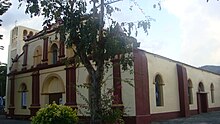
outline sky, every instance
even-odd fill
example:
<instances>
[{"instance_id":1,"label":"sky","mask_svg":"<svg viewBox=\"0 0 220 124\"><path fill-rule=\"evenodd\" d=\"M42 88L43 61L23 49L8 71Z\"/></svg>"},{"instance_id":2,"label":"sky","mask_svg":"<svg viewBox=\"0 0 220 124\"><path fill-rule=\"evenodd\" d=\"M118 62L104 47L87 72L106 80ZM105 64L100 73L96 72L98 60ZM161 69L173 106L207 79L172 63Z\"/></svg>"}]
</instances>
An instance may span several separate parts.
<instances>
[{"instance_id":1,"label":"sky","mask_svg":"<svg viewBox=\"0 0 220 124\"><path fill-rule=\"evenodd\" d=\"M120 8L121 12L113 14L114 19L120 22L126 21L128 22L140 20L145 20L145 15L155 19L155 21L152 21L150 30L148 31L148 35L141 30L138 30L138 34L137 39L141 44L140 48L146 51L157 54L178 61L197 67L205 65L220 65L220 12L220 3L216 0L209 0L208 4L205 0L162 0L160 1L162 9L160 11L157 5L156 9L152 7L159 2L156 0L123 0L122 2L118 2L113 5ZM12 4L11 8L1 17L0 17L3 21L3 25L0 29L0 34L4 34L3 40L0 41L0 46L4 45L5 49L0 51L0 62L7 63L7 55L9 42L10 38L10 30L15 26L25 26L39 30L42 30L42 25L43 17L38 17L30 18L30 16L25 14L24 11L25 5L18 9L18 0L11 0ZM133 6L131 11L128 7ZM134 4L134 1L137 2L138 5Z\"/></svg>"}]
</instances>

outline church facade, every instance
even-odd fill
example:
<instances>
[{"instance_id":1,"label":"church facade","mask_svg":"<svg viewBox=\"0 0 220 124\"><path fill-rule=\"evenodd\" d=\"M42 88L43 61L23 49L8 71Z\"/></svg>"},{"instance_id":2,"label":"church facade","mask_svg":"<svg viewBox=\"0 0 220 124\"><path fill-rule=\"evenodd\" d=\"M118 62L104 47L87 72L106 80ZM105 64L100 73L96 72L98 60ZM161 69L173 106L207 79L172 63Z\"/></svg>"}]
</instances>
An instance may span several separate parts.
<instances>
[{"instance_id":1,"label":"church facade","mask_svg":"<svg viewBox=\"0 0 220 124\"><path fill-rule=\"evenodd\" d=\"M117 65L109 69L105 76L106 80L106 84L105 88L114 88L113 94L118 97L113 101L112 106L115 107L123 108L126 115L124 118L126 124L145 124L154 121L180 117L188 117L192 115L198 114L211 111L220 110L220 75L210 72L176 61L151 53L138 49L133 49L133 55L134 59L133 66L133 73L123 71L118 63L117 59L111 63ZM73 56L73 52L69 49L66 48L64 42L59 40L59 35L55 34L56 25L53 25L52 27L39 31L21 26L18 26L13 29L11 33L11 39L9 49L7 93L6 94L6 115L13 118L28 118L36 114L39 109L54 101L59 104L63 104L79 110L79 116L86 117L86 110L82 106L86 104L86 103L83 97L88 98L88 94L89 92L87 88L77 87L79 85L85 85L89 83L89 76L84 66L75 67L74 65L70 66L67 66L61 62L64 58ZM122 81L130 79L130 84L124 82Z\"/></svg>"}]
</instances>

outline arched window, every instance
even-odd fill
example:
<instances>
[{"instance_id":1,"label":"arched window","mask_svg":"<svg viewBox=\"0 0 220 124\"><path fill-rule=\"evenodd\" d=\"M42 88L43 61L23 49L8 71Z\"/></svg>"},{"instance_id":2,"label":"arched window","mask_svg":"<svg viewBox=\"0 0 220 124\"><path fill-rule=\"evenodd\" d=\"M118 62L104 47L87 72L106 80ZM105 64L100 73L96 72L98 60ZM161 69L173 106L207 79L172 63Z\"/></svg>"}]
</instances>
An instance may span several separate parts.
<instances>
[{"instance_id":1,"label":"arched window","mask_svg":"<svg viewBox=\"0 0 220 124\"><path fill-rule=\"evenodd\" d=\"M198 88L198 92L205 92L204 86L202 82L200 82Z\"/></svg>"},{"instance_id":2,"label":"arched window","mask_svg":"<svg viewBox=\"0 0 220 124\"><path fill-rule=\"evenodd\" d=\"M158 73L155 78L155 90L156 102L156 106L163 106L164 105L163 94L163 81L160 75Z\"/></svg>"},{"instance_id":3,"label":"arched window","mask_svg":"<svg viewBox=\"0 0 220 124\"><path fill-rule=\"evenodd\" d=\"M33 37L33 32L31 30L29 33L30 38L32 35Z\"/></svg>"},{"instance_id":4,"label":"arched window","mask_svg":"<svg viewBox=\"0 0 220 124\"><path fill-rule=\"evenodd\" d=\"M23 37L26 36L27 36L27 30L23 30Z\"/></svg>"},{"instance_id":5,"label":"arched window","mask_svg":"<svg viewBox=\"0 0 220 124\"><path fill-rule=\"evenodd\" d=\"M54 44L51 46L52 56L52 64L56 64L57 62L58 52L58 48L56 44Z\"/></svg>"},{"instance_id":6,"label":"arched window","mask_svg":"<svg viewBox=\"0 0 220 124\"><path fill-rule=\"evenodd\" d=\"M214 95L214 87L213 82L210 86L211 94L211 102L214 103L215 102Z\"/></svg>"},{"instance_id":7,"label":"arched window","mask_svg":"<svg viewBox=\"0 0 220 124\"><path fill-rule=\"evenodd\" d=\"M188 92L189 104L193 104L193 96L192 89L193 87L192 82L189 78L188 83Z\"/></svg>"},{"instance_id":8,"label":"arched window","mask_svg":"<svg viewBox=\"0 0 220 124\"><path fill-rule=\"evenodd\" d=\"M26 109L27 107L27 87L25 83L22 83L20 86L19 90L21 93L21 107L22 109Z\"/></svg>"}]
</instances>

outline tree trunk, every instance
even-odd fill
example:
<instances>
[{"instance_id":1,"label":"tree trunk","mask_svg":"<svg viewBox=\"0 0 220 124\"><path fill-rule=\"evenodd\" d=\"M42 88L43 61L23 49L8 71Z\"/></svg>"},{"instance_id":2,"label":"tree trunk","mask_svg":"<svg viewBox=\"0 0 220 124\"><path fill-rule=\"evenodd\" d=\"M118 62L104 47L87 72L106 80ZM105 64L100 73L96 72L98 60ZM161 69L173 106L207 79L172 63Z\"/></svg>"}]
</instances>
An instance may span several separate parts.
<instances>
[{"instance_id":1,"label":"tree trunk","mask_svg":"<svg viewBox=\"0 0 220 124\"><path fill-rule=\"evenodd\" d=\"M103 33L104 19L103 21L104 13L104 0L101 0L101 7L99 20L100 18L99 27L99 35L98 46L97 50L99 51L99 54L96 59L97 68L94 74L91 75L92 79L92 92L90 104L91 106L91 118L90 123L93 124L101 124L102 122L102 118L100 118L101 112L101 83L103 79L104 73L104 50L103 45L104 47L103 37ZM95 8L95 3L93 7Z\"/></svg>"},{"instance_id":2,"label":"tree trunk","mask_svg":"<svg viewBox=\"0 0 220 124\"><path fill-rule=\"evenodd\" d=\"M100 118L101 110L101 89L100 82L99 82L97 77L95 73L92 77L91 75L92 79L91 91L90 94L91 92L90 97L90 101L91 117L90 124L100 124L102 123L102 119Z\"/></svg>"}]
</instances>

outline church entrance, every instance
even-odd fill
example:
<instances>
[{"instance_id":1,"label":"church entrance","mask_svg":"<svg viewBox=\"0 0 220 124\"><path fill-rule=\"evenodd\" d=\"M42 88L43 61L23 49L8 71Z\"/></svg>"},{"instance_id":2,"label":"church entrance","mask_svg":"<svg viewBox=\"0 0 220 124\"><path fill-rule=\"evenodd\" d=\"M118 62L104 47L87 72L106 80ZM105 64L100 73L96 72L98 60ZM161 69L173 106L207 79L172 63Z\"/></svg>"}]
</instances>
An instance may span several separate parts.
<instances>
[{"instance_id":1,"label":"church entrance","mask_svg":"<svg viewBox=\"0 0 220 124\"><path fill-rule=\"evenodd\" d=\"M45 99L44 104L52 104L54 102L57 104L63 104L64 102L62 98L62 96L65 92L65 89L64 84L61 77L60 76L55 74L52 74L48 76L45 80L43 84L42 91L43 98L41 99Z\"/></svg>"},{"instance_id":2,"label":"church entrance","mask_svg":"<svg viewBox=\"0 0 220 124\"><path fill-rule=\"evenodd\" d=\"M198 109L198 113L204 113L208 112L208 99L207 101L208 97L207 99L207 93L197 93L197 99Z\"/></svg>"},{"instance_id":3,"label":"church entrance","mask_svg":"<svg viewBox=\"0 0 220 124\"><path fill-rule=\"evenodd\" d=\"M49 104L52 104L54 102L57 104L62 104L62 93L51 93L53 94L49 94Z\"/></svg>"},{"instance_id":4,"label":"church entrance","mask_svg":"<svg viewBox=\"0 0 220 124\"><path fill-rule=\"evenodd\" d=\"M198 113L204 113L208 112L208 101L207 92L205 92L203 83L201 82L200 81L198 88L197 97L197 101Z\"/></svg>"}]
</instances>

